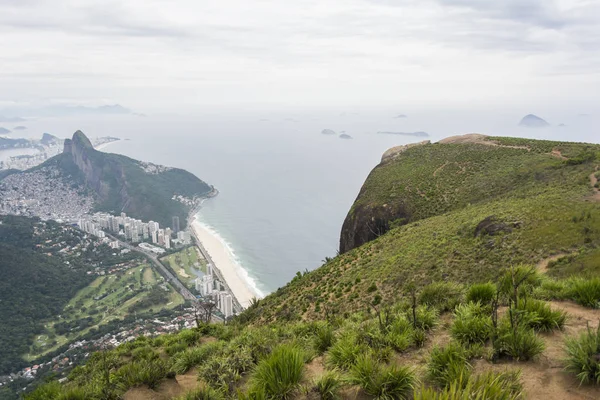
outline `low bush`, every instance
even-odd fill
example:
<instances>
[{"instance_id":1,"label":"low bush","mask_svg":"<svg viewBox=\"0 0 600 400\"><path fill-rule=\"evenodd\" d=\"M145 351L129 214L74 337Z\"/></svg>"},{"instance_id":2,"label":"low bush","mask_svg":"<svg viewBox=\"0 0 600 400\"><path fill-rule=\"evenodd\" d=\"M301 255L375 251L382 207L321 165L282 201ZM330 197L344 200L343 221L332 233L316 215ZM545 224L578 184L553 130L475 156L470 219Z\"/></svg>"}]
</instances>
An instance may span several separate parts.
<instances>
[{"instance_id":1,"label":"low bush","mask_svg":"<svg viewBox=\"0 0 600 400\"><path fill-rule=\"evenodd\" d=\"M253 359L250 350L246 347L239 347L230 345L223 353L217 356L214 355L201 364L198 371L198 377L223 392L232 393L237 382L241 379L242 375L250 370L254 365Z\"/></svg>"},{"instance_id":2,"label":"low bush","mask_svg":"<svg viewBox=\"0 0 600 400\"><path fill-rule=\"evenodd\" d=\"M498 332L498 337L494 345L494 349L499 356L504 356L519 361L525 361L530 360L542 353L545 347L543 341L538 337L533 329L524 324L514 329L511 327L510 323L505 320L500 325Z\"/></svg>"},{"instance_id":3,"label":"low bush","mask_svg":"<svg viewBox=\"0 0 600 400\"><path fill-rule=\"evenodd\" d=\"M573 278L568 281L568 293L570 298L582 306L593 308L600 308L600 278L585 279L583 278Z\"/></svg>"},{"instance_id":4,"label":"low bush","mask_svg":"<svg viewBox=\"0 0 600 400\"><path fill-rule=\"evenodd\" d=\"M343 385L342 379L339 374L333 371L329 371L314 381L312 391L318 394L319 398L322 400L335 400L340 398L340 390Z\"/></svg>"},{"instance_id":5,"label":"low bush","mask_svg":"<svg viewBox=\"0 0 600 400\"><path fill-rule=\"evenodd\" d=\"M349 369L355 363L358 356L366 351L366 346L356 343L356 336L346 333L341 337L332 345L327 353L326 362L329 366L336 367L345 370Z\"/></svg>"},{"instance_id":6,"label":"low bush","mask_svg":"<svg viewBox=\"0 0 600 400\"><path fill-rule=\"evenodd\" d=\"M414 320L412 310L407 310L406 315L411 324L415 324L417 329L428 330L434 327L437 323L439 316L438 311L434 308L423 305L416 307L416 322L412 321Z\"/></svg>"},{"instance_id":7,"label":"low bush","mask_svg":"<svg viewBox=\"0 0 600 400\"><path fill-rule=\"evenodd\" d=\"M115 373L115 379L119 388L124 391L130 388L142 385L146 385L151 389L157 387L160 382L167 374L167 370L163 362L159 359L151 361L132 362L124 365Z\"/></svg>"},{"instance_id":8,"label":"low bush","mask_svg":"<svg viewBox=\"0 0 600 400\"><path fill-rule=\"evenodd\" d=\"M454 314L454 321L451 330L452 337L464 345L469 345L479 343L483 344L490 338L493 330L491 315L487 315L487 310L479 303L471 303L458 305Z\"/></svg>"},{"instance_id":9,"label":"low bush","mask_svg":"<svg viewBox=\"0 0 600 400\"><path fill-rule=\"evenodd\" d=\"M275 349L270 356L259 363L253 373L251 378L252 386L260 391L264 391L267 397L282 399L290 399L298 387L303 376L304 358L301 350L287 345L281 345Z\"/></svg>"},{"instance_id":10,"label":"low bush","mask_svg":"<svg viewBox=\"0 0 600 400\"><path fill-rule=\"evenodd\" d=\"M53 381L39 386L34 391L29 394L24 396L24 400L54 400L60 395L62 390L62 386L57 381Z\"/></svg>"},{"instance_id":11,"label":"low bush","mask_svg":"<svg viewBox=\"0 0 600 400\"><path fill-rule=\"evenodd\" d=\"M488 283L473 284L467 292L466 299L467 302L479 303L483 305L491 304L496 295L497 289L495 284L490 282L486 282Z\"/></svg>"},{"instance_id":12,"label":"low bush","mask_svg":"<svg viewBox=\"0 0 600 400\"><path fill-rule=\"evenodd\" d=\"M431 352L427 364L427 378L441 387L448 387L454 382L460 380L466 382L471 372L471 366L467 359L467 354L464 348L457 343L453 342L444 347L434 347Z\"/></svg>"},{"instance_id":13,"label":"low bush","mask_svg":"<svg viewBox=\"0 0 600 400\"><path fill-rule=\"evenodd\" d=\"M388 332L385 336L385 339L388 345L396 351L398 352L402 352L408 349L413 343L413 334L412 329L404 332L400 333L393 331Z\"/></svg>"},{"instance_id":14,"label":"low bush","mask_svg":"<svg viewBox=\"0 0 600 400\"><path fill-rule=\"evenodd\" d=\"M387 366L380 363L367 353L360 356L350 371L348 380L351 384L359 386L366 394L372 396L376 399L408 399L414 387L415 378L411 370L405 367L391 366Z\"/></svg>"},{"instance_id":15,"label":"low bush","mask_svg":"<svg viewBox=\"0 0 600 400\"><path fill-rule=\"evenodd\" d=\"M437 309L441 312L450 311L454 309L454 307L462 301L464 291L462 285L452 282L436 282L424 287L419 294L418 300L420 304L424 304Z\"/></svg>"},{"instance_id":16,"label":"low bush","mask_svg":"<svg viewBox=\"0 0 600 400\"><path fill-rule=\"evenodd\" d=\"M521 301L518 306L517 310L532 314L528 319L528 325L537 331L548 332L557 329L563 329L567 316L566 312L559 310L552 310L550 306L546 303L544 301L532 299L528 299L525 301Z\"/></svg>"},{"instance_id":17,"label":"low bush","mask_svg":"<svg viewBox=\"0 0 600 400\"><path fill-rule=\"evenodd\" d=\"M147 346L135 348L131 353L132 358L134 361L138 361L145 360L150 361L159 358L159 356L157 352L151 347L146 345Z\"/></svg>"},{"instance_id":18,"label":"low bush","mask_svg":"<svg viewBox=\"0 0 600 400\"><path fill-rule=\"evenodd\" d=\"M209 386L205 386L189 391L185 394L177 398L177 400L224 400L224 397L222 393L214 389Z\"/></svg>"},{"instance_id":19,"label":"low bush","mask_svg":"<svg viewBox=\"0 0 600 400\"><path fill-rule=\"evenodd\" d=\"M600 325L596 330L591 329L588 325L588 329L577 337L570 337L566 339L566 350L567 354L566 365L568 371L575 374L582 384L591 382L596 384L600 384Z\"/></svg>"},{"instance_id":20,"label":"low bush","mask_svg":"<svg viewBox=\"0 0 600 400\"><path fill-rule=\"evenodd\" d=\"M176 342L168 344L165 348L164 347L166 355L172 356L179 352L181 352L187 349L188 347L185 343L181 342Z\"/></svg>"},{"instance_id":21,"label":"low bush","mask_svg":"<svg viewBox=\"0 0 600 400\"><path fill-rule=\"evenodd\" d=\"M522 385L520 381L520 371L508 371L499 373L489 372L476 376L472 376L468 379L462 379L454 382L448 387L441 392L439 392L431 388L422 388L414 393L413 400L519 400L523 398L523 392Z\"/></svg>"},{"instance_id":22,"label":"low bush","mask_svg":"<svg viewBox=\"0 0 600 400\"><path fill-rule=\"evenodd\" d=\"M171 370L179 374L183 374L192 368L200 364L216 353L222 350L222 342L212 342L214 343L209 343L202 346L189 348L181 352L176 353L171 360L172 364Z\"/></svg>"},{"instance_id":23,"label":"low bush","mask_svg":"<svg viewBox=\"0 0 600 400\"><path fill-rule=\"evenodd\" d=\"M569 298L568 284L564 281L560 281L548 278L544 278L540 286L535 288L533 291L533 297L543 300L564 300Z\"/></svg>"},{"instance_id":24,"label":"low bush","mask_svg":"<svg viewBox=\"0 0 600 400\"><path fill-rule=\"evenodd\" d=\"M500 279L500 282L498 287L501 293L509 297L514 297L514 292L513 282L519 282L521 283L518 290L518 295L521 297L531 293L542 284L543 279L539 272L534 267L526 265L521 265L509 268Z\"/></svg>"},{"instance_id":25,"label":"low bush","mask_svg":"<svg viewBox=\"0 0 600 400\"><path fill-rule=\"evenodd\" d=\"M335 340L335 336L334 331L332 327L328 325L325 325L318 328L315 333L314 340L313 345L314 343L314 348L319 355L325 353L333 344Z\"/></svg>"}]
</instances>

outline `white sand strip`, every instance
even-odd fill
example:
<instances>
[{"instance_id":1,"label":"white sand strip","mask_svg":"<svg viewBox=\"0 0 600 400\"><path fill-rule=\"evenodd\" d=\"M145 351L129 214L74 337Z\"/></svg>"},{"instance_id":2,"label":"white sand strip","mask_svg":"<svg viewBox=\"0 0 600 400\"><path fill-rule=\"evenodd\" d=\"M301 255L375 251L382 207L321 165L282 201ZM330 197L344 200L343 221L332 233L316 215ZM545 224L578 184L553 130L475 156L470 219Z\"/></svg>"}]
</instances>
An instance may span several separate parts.
<instances>
[{"instance_id":1,"label":"white sand strip","mask_svg":"<svg viewBox=\"0 0 600 400\"><path fill-rule=\"evenodd\" d=\"M229 287L238 301L244 308L249 306L251 299L258 296L253 292L244 276L245 272L239 264L234 260L232 255L221 241L214 234L195 219L194 219L191 225L197 237L212 259L216 267L220 272Z\"/></svg>"}]
</instances>

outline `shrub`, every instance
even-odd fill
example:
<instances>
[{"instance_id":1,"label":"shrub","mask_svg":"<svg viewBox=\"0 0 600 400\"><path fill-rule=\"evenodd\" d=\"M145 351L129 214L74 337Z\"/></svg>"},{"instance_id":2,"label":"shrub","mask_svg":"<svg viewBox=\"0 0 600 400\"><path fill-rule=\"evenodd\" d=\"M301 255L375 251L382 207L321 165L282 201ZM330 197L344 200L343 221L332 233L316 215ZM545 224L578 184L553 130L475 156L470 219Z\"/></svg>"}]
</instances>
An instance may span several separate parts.
<instances>
[{"instance_id":1,"label":"shrub","mask_svg":"<svg viewBox=\"0 0 600 400\"><path fill-rule=\"evenodd\" d=\"M424 304L437 309L442 312L453 310L455 306L461 302L463 295L463 287L457 283L451 282L436 282L424 287L419 294L419 303Z\"/></svg>"},{"instance_id":2,"label":"shrub","mask_svg":"<svg viewBox=\"0 0 600 400\"><path fill-rule=\"evenodd\" d=\"M566 365L568 371L575 374L582 384L591 382L600 385L600 324L595 331L588 326L587 331L580 334L579 337L570 337L566 339L566 350L567 354Z\"/></svg>"},{"instance_id":3,"label":"shrub","mask_svg":"<svg viewBox=\"0 0 600 400\"><path fill-rule=\"evenodd\" d=\"M559 281L548 278L544 278L541 285L533 290L533 297L544 300L564 300L569 298L568 287L565 281Z\"/></svg>"},{"instance_id":4,"label":"shrub","mask_svg":"<svg viewBox=\"0 0 600 400\"><path fill-rule=\"evenodd\" d=\"M385 339L388 345L396 351L398 352L402 352L409 348L413 343L413 334L412 330L407 330L407 331L400 333L393 331L388 332L385 336Z\"/></svg>"},{"instance_id":5,"label":"shrub","mask_svg":"<svg viewBox=\"0 0 600 400\"><path fill-rule=\"evenodd\" d=\"M172 356L179 352L181 352L187 349L188 347L185 343L181 342L175 342L168 344L165 348L165 352L170 356Z\"/></svg>"},{"instance_id":6,"label":"shrub","mask_svg":"<svg viewBox=\"0 0 600 400\"><path fill-rule=\"evenodd\" d=\"M172 360L172 370L178 374L184 374L190 369L198 365L222 349L223 346L221 342L213 342L202 346L189 348L184 351L175 354Z\"/></svg>"},{"instance_id":7,"label":"shrub","mask_svg":"<svg viewBox=\"0 0 600 400\"><path fill-rule=\"evenodd\" d=\"M159 359L148 362L147 361L127 363L116 372L116 381L118 386L125 391L129 388L145 384L151 389L155 388L166 375L167 371L163 362Z\"/></svg>"},{"instance_id":8,"label":"shrub","mask_svg":"<svg viewBox=\"0 0 600 400\"><path fill-rule=\"evenodd\" d=\"M418 393L414 392L414 400L516 400L522 398L522 385L520 381L520 371L510 371L498 373L490 372L484 373L475 377L471 377L467 380L463 379L454 382L442 392L438 392L430 388L422 388Z\"/></svg>"},{"instance_id":9,"label":"shrub","mask_svg":"<svg viewBox=\"0 0 600 400\"><path fill-rule=\"evenodd\" d=\"M251 352L247 347L239 347L230 345L221 355L209 357L200 367L198 371L198 377L221 391L229 393L233 391L235 385L241 378L242 374L250 370L254 364Z\"/></svg>"},{"instance_id":10,"label":"shrub","mask_svg":"<svg viewBox=\"0 0 600 400\"><path fill-rule=\"evenodd\" d=\"M469 303L458 305L454 313L455 317L451 330L452 337L464 345L468 344L485 343L491 336L493 328L491 316L487 315L484 307L479 303Z\"/></svg>"},{"instance_id":11,"label":"shrub","mask_svg":"<svg viewBox=\"0 0 600 400\"><path fill-rule=\"evenodd\" d=\"M357 343L354 335L346 333L331 346L327 354L326 363L331 366L347 370L355 363L358 356L366 350L366 347Z\"/></svg>"},{"instance_id":12,"label":"shrub","mask_svg":"<svg viewBox=\"0 0 600 400\"><path fill-rule=\"evenodd\" d=\"M189 391L184 395L178 398L177 400L222 400L225 398L221 392L217 391L209 386L204 386L199 388Z\"/></svg>"},{"instance_id":13,"label":"shrub","mask_svg":"<svg viewBox=\"0 0 600 400\"><path fill-rule=\"evenodd\" d=\"M581 278L574 278L568 281L569 290L568 288L569 297L576 302L581 305L592 308L600 308L600 278L587 279Z\"/></svg>"},{"instance_id":14,"label":"shrub","mask_svg":"<svg viewBox=\"0 0 600 400\"><path fill-rule=\"evenodd\" d=\"M340 398L339 392L343 384L340 375L333 371L329 371L316 380L315 379L312 391L317 393L321 400L335 400Z\"/></svg>"},{"instance_id":15,"label":"shrub","mask_svg":"<svg viewBox=\"0 0 600 400\"><path fill-rule=\"evenodd\" d=\"M248 328L244 330L242 334L231 341L231 346L246 347L250 349L254 363L257 363L272 352L273 348L278 344L279 340L277 333L272 329L268 327L263 327L259 328L253 329Z\"/></svg>"},{"instance_id":16,"label":"shrub","mask_svg":"<svg viewBox=\"0 0 600 400\"><path fill-rule=\"evenodd\" d=\"M436 309L427 306L421 305L416 308L416 328L426 330L433 328L437 323L439 315ZM408 310L406 315L411 323L413 323L413 317L412 310Z\"/></svg>"},{"instance_id":17,"label":"shrub","mask_svg":"<svg viewBox=\"0 0 600 400\"><path fill-rule=\"evenodd\" d=\"M470 287L467 293L466 298L466 302L480 303L483 305L491 304L492 300L495 298L497 289L495 284L490 282L486 282L488 283L475 284Z\"/></svg>"},{"instance_id":18,"label":"shrub","mask_svg":"<svg viewBox=\"0 0 600 400\"><path fill-rule=\"evenodd\" d=\"M184 343L188 346L191 346L198 342L201 336L201 334L198 330L190 329L185 329L180 331L177 335L180 341Z\"/></svg>"},{"instance_id":19,"label":"shrub","mask_svg":"<svg viewBox=\"0 0 600 400\"><path fill-rule=\"evenodd\" d=\"M275 349L270 356L259 363L256 368L252 376L252 386L260 390L263 390L268 397L273 397L281 399L287 399L291 397L294 392L298 387L303 375L304 358L301 350L287 345L281 345Z\"/></svg>"},{"instance_id":20,"label":"shrub","mask_svg":"<svg viewBox=\"0 0 600 400\"><path fill-rule=\"evenodd\" d=\"M28 395L25 395L24 398L26 400L54 400L60 395L61 391L61 385L56 381L44 384L38 387L32 392Z\"/></svg>"},{"instance_id":21,"label":"shrub","mask_svg":"<svg viewBox=\"0 0 600 400\"><path fill-rule=\"evenodd\" d=\"M498 337L494 346L498 355L503 356L507 356L518 361L526 361L534 358L543 352L545 346L542 340L536 335L534 330L530 328L525 324L513 329L509 323L504 321L498 329Z\"/></svg>"},{"instance_id":22,"label":"shrub","mask_svg":"<svg viewBox=\"0 0 600 400\"><path fill-rule=\"evenodd\" d=\"M322 354L328 350L331 347L335 340L334 332L332 327L328 325L324 325L317 329L315 333L314 342L313 341L314 347L318 354Z\"/></svg>"},{"instance_id":23,"label":"shrub","mask_svg":"<svg viewBox=\"0 0 600 400\"><path fill-rule=\"evenodd\" d=\"M376 361L370 354L362 354L351 369L348 380L352 384L360 386L365 393L377 399L404 399L408 398L413 388L415 380L413 373L408 368L395 366L385 366Z\"/></svg>"},{"instance_id":24,"label":"shrub","mask_svg":"<svg viewBox=\"0 0 600 400\"><path fill-rule=\"evenodd\" d=\"M423 347L426 341L427 337L426 331L425 331L421 329L417 329L413 331L412 332L412 340L416 347Z\"/></svg>"},{"instance_id":25,"label":"shrub","mask_svg":"<svg viewBox=\"0 0 600 400\"><path fill-rule=\"evenodd\" d=\"M518 265L520 266L513 267L506 271L500 280L499 287L500 291L507 296L514 297L514 293L513 282L521 282L518 291L519 296L533 292L534 288L539 287L542 283L543 280L540 274L534 267L525 265Z\"/></svg>"},{"instance_id":26,"label":"shrub","mask_svg":"<svg viewBox=\"0 0 600 400\"><path fill-rule=\"evenodd\" d=\"M449 387L450 384L458 380L467 380L471 371L471 366L468 362L465 349L457 343L451 343L442 348L437 346L432 349L427 364L427 377L433 382L442 387Z\"/></svg>"},{"instance_id":27,"label":"shrub","mask_svg":"<svg viewBox=\"0 0 600 400\"><path fill-rule=\"evenodd\" d=\"M135 349L131 352L132 358L135 361L145 360L150 361L158 358L159 356L157 352L153 350L150 346L143 346L145 347L140 347Z\"/></svg>"},{"instance_id":28,"label":"shrub","mask_svg":"<svg viewBox=\"0 0 600 400\"><path fill-rule=\"evenodd\" d=\"M560 310L552 310L550 306L544 302L539 300L527 299L527 301L521 301L517 310L523 311L532 314L528 324L529 326L537 331L548 332L557 329L563 329L567 317L567 313Z\"/></svg>"}]
</instances>

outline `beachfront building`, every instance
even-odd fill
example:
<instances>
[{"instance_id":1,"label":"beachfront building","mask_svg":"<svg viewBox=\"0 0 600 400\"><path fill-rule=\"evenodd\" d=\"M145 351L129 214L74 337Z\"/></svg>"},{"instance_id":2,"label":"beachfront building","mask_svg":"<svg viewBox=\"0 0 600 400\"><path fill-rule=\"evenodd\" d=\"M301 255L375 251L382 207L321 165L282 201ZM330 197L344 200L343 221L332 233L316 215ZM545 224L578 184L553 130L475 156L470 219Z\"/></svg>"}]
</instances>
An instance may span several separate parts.
<instances>
[{"instance_id":1,"label":"beachfront building","mask_svg":"<svg viewBox=\"0 0 600 400\"><path fill-rule=\"evenodd\" d=\"M233 315L233 297L228 292L224 291L220 291L217 295L217 307L224 315L227 318Z\"/></svg>"},{"instance_id":2,"label":"beachfront building","mask_svg":"<svg viewBox=\"0 0 600 400\"><path fill-rule=\"evenodd\" d=\"M211 296L214 290L214 280L212 276L210 275L204 275L201 279L200 286L198 291L199 291L202 297L206 297Z\"/></svg>"}]
</instances>

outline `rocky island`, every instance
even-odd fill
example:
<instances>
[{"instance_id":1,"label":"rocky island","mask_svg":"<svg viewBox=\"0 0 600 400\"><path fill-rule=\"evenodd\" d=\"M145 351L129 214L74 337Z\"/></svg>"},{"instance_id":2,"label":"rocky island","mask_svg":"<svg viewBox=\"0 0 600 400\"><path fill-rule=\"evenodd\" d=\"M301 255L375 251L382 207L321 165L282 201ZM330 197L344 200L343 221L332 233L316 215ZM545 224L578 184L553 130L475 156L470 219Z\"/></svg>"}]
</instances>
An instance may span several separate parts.
<instances>
[{"instance_id":1,"label":"rocky island","mask_svg":"<svg viewBox=\"0 0 600 400\"><path fill-rule=\"evenodd\" d=\"M519 124L519 126L523 127L532 128L538 128L551 126L548 122L541 118L535 115L531 114L529 114L522 118L522 119Z\"/></svg>"}]
</instances>

